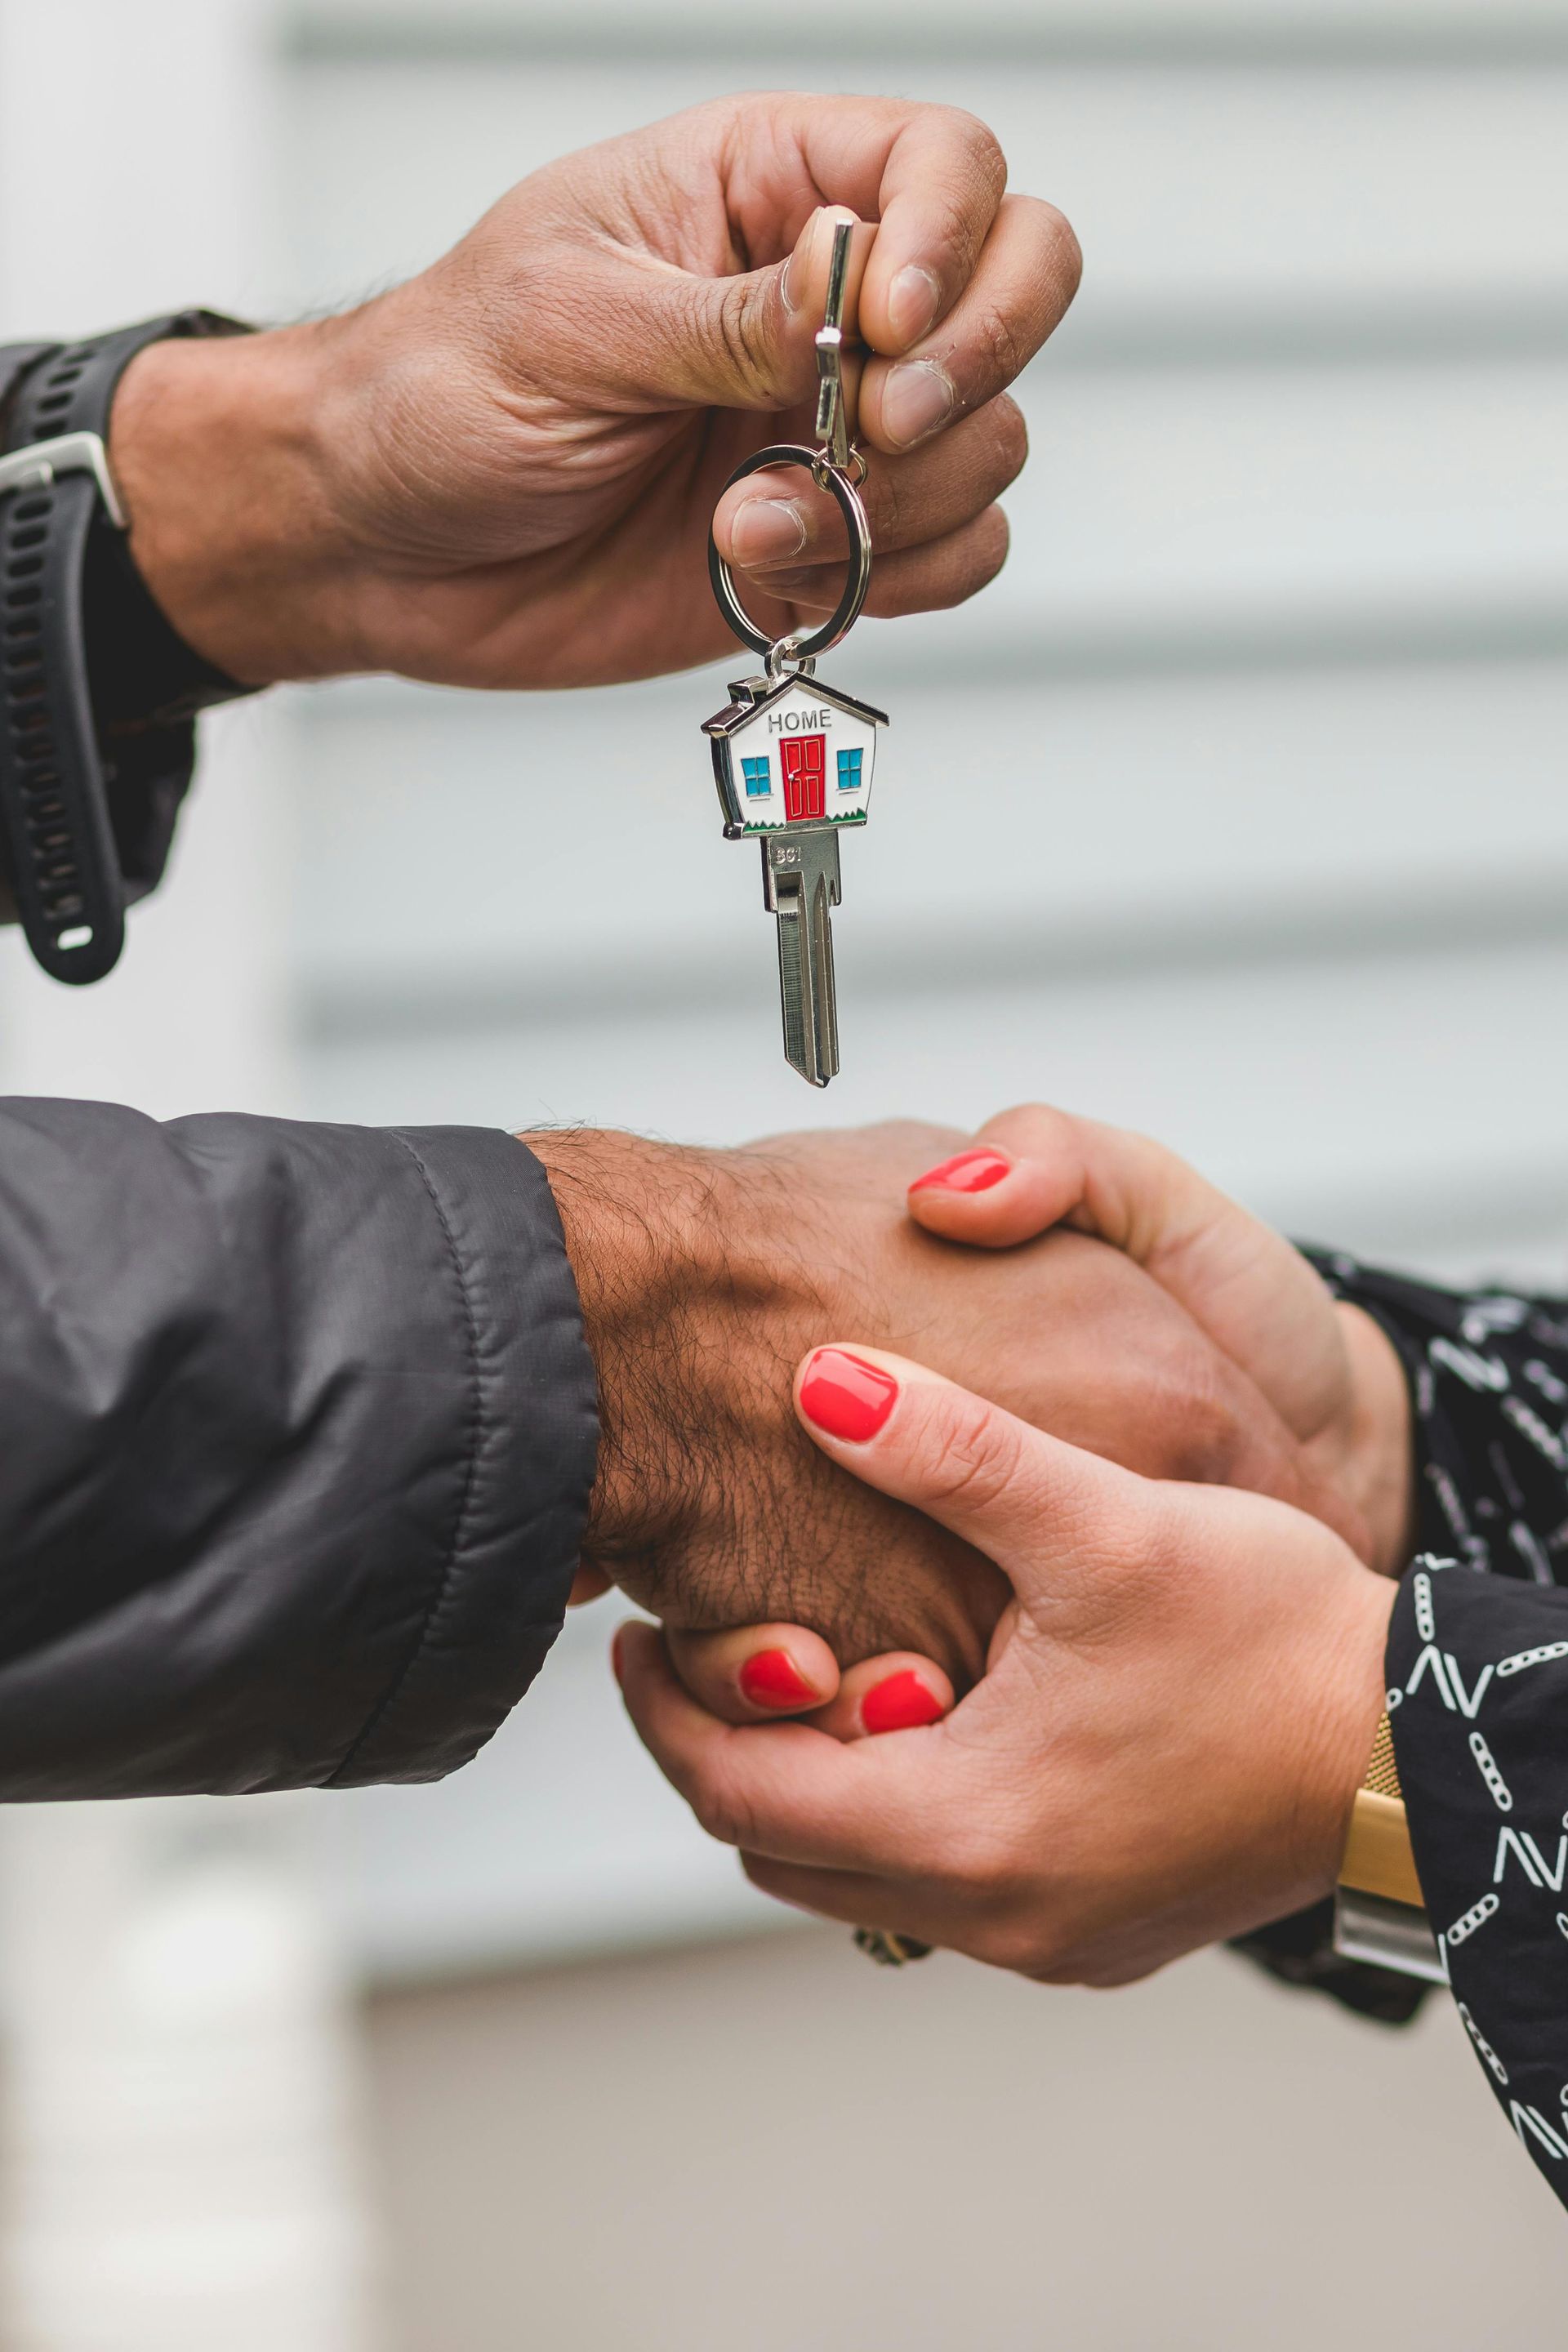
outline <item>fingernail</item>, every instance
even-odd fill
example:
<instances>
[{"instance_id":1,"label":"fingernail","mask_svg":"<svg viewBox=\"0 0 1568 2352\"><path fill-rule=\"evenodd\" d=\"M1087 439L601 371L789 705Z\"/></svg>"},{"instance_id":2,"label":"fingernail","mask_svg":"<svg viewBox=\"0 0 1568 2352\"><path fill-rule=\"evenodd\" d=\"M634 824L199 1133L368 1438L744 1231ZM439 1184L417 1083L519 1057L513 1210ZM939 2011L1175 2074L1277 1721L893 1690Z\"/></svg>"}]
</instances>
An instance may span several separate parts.
<instances>
[{"instance_id":1,"label":"fingernail","mask_svg":"<svg viewBox=\"0 0 1568 2352\"><path fill-rule=\"evenodd\" d=\"M942 290L940 281L932 271L920 265L910 264L898 271L889 286L888 302L889 320L899 344L906 347L919 338L934 322L940 304Z\"/></svg>"},{"instance_id":2,"label":"fingernail","mask_svg":"<svg viewBox=\"0 0 1568 2352\"><path fill-rule=\"evenodd\" d=\"M931 1169L911 1184L909 1191L944 1190L969 1195L988 1190L1012 1172L1013 1162L1005 1156L990 1148L976 1148L957 1155Z\"/></svg>"},{"instance_id":3,"label":"fingernail","mask_svg":"<svg viewBox=\"0 0 1568 2352\"><path fill-rule=\"evenodd\" d=\"M948 421L955 405L955 391L944 370L932 361L901 362L890 371L883 392L882 422L886 439L900 446L909 446L929 436Z\"/></svg>"},{"instance_id":4,"label":"fingernail","mask_svg":"<svg viewBox=\"0 0 1568 2352\"><path fill-rule=\"evenodd\" d=\"M941 1719L944 1711L941 1702L912 1670L902 1670L870 1689L861 1701L861 1720L867 1732L873 1735L927 1725Z\"/></svg>"},{"instance_id":5,"label":"fingernail","mask_svg":"<svg viewBox=\"0 0 1568 2352\"><path fill-rule=\"evenodd\" d=\"M745 500L734 516L731 536L731 562L743 570L780 562L798 555L806 544L807 528L805 515L796 501L777 499L755 498Z\"/></svg>"},{"instance_id":6,"label":"fingernail","mask_svg":"<svg viewBox=\"0 0 1568 2352\"><path fill-rule=\"evenodd\" d=\"M794 1709L818 1702L818 1694L801 1674L787 1652L780 1648L754 1654L741 1668L738 1677L740 1689L748 1701L759 1706L776 1709Z\"/></svg>"},{"instance_id":7,"label":"fingernail","mask_svg":"<svg viewBox=\"0 0 1568 2352\"><path fill-rule=\"evenodd\" d=\"M800 1405L806 1417L827 1433L849 1442L867 1442L885 1424L898 1396L898 1383L888 1372L842 1349L828 1348L817 1350L800 1385Z\"/></svg>"},{"instance_id":8,"label":"fingernail","mask_svg":"<svg viewBox=\"0 0 1568 2352\"><path fill-rule=\"evenodd\" d=\"M821 214L819 206L810 215L786 261L780 286L781 297L785 310L792 315L799 310L800 291L807 272L807 266Z\"/></svg>"}]
</instances>

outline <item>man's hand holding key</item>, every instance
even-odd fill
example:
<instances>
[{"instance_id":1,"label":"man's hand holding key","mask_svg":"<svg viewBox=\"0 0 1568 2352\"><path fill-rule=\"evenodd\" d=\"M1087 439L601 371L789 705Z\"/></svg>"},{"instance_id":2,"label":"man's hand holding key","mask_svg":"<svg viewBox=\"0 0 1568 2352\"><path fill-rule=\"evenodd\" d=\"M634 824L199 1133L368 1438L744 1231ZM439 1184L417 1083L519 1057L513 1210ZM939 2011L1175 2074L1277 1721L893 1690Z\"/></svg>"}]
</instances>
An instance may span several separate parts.
<instances>
[{"instance_id":1,"label":"man's hand holding key","mask_svg":"<svg viewBox=\"0 0 1568 2352\"><path fill-rule=\"evenodd\" d=\"M832 609L843 574L843 530L833 507L797 475L755 474L714 505L736 464L774 440L812 437L835 207L875 226L855 238L845 312L863 345L856 430L874 463L865 496L879 559L868 611L884 616L952 604L986 584L1005 560L1007 529L996 503L1026 454L1022 419L1005 390L1062 317L1079 279L1077 240L1051 206L1006 191L1005 158L984 124L954 109L875 99L765 91L724 99L553 163L522 182L443 260L349 315L230 341L156 344L132 362L115 406L111 458L133 520L132 552L164 611L198 651L247 684L374 669L481 688L553 688L647 677L722 656L731 639L701 583L709 532L781 634Z\"/></svg>"}]
</instances>

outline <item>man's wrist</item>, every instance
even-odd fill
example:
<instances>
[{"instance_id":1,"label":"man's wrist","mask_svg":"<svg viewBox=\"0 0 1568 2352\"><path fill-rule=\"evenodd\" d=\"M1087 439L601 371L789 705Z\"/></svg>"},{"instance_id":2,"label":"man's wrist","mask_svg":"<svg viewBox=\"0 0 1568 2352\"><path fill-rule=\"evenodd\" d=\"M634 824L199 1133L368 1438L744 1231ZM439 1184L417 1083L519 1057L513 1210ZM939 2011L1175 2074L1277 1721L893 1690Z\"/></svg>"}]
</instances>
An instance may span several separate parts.
<instances>
[{"instance_id":1,"label":"man's wrist","mask_svg":"<svg viewBox=\"0 0 1568 2352\"><path fill-rule=\"evenodd\" d=\"M761 1155L679 1149L610 1131L528 1134L521 1138L543 1165L557 1202L599 1384L602 1445L584 1546L584 1559L620 1580L642 1576L664 1548L691 1535L698 1524L732 1513L736 1483L758 1475L759 1458L784 1444L808 1454L789 1410L790 1380L810 1328L810 1288L792 1279L792 1255L782 1235L787 1204L779 1175Z\"/></svg>"},{"instance_id":2,"label":"man's wrist","mask_svg":"<svg viewBox=\"0 0 1568 2352\"><path fill-rule=\"evenodd\" d=\"M258 686L376 666L354 635L356 552L334 511L324 389L333 321L240 338L160 342L136 356L120 386L111 420L109 458L130 520L132 554L151 593L174 629L202 656L241 684Z\"/></svg>"}]
</instances>

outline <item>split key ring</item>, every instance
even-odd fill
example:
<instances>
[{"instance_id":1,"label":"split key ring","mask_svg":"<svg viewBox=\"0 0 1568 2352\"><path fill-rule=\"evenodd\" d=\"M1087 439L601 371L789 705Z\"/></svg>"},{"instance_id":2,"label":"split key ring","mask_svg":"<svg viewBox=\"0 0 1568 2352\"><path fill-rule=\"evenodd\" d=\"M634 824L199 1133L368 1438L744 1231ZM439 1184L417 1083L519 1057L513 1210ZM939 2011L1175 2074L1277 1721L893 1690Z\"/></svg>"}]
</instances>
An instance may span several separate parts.
<instances>
[{"instance_id":1,"label":"split key ring","mask_svg":"<svg viewBox=\"0 0 1568 2352\"><path fill-rule=\"evenodd\" d=\"M776 466L797 466L810 472L817 485L832 496L845 521L849 540L848 574L839 602L828 619L808 636L776 639L755 625L741 603L729 564L720 553L710 527L709 541L709 571L714 594L731 627L755 652L808 664L843 641L862 611L869 586L872 559L871 526L858 488L865 477L865 460L858 451L851 450L848 467L840 467L822 451L802 445L787 444L767 446L742 462L730 477L724 489L757 472Z\"/></svg>"}]
</instances>

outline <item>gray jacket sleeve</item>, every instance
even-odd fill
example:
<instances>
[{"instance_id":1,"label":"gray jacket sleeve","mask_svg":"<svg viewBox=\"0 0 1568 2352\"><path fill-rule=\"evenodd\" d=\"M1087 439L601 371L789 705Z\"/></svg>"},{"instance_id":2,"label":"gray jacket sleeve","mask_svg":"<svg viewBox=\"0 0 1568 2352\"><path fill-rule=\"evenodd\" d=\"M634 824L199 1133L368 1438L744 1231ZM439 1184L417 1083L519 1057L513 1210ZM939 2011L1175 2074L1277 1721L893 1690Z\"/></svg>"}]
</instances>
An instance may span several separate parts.
<instances>
[{"instance_id":1,"label":"gray jacket sleeve","mask_svg":"<svg viewBox=\"0 0 1568 2352\"><path fill-rule=\"evenodd\" d=\"M529 1685L560 1625L592 1481L596 1437L595 1383L553 1201L539 1162L509 1135L458 1129L371 1130L216 1115L158 1123L110 1105L0 1101L0 1801L435 1780L471 1759Z\"/></svg>"}]
</instances>

